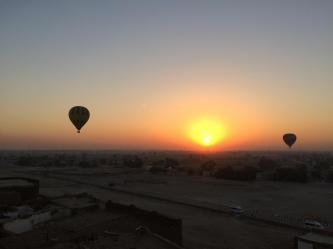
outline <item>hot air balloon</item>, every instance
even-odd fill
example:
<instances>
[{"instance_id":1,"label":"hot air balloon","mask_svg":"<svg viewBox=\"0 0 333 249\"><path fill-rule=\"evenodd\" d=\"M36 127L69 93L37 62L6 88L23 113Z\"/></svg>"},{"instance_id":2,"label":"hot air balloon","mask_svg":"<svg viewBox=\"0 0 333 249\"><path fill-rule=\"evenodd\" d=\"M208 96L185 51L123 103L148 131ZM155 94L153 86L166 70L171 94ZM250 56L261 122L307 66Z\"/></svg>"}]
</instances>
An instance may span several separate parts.
<instances>
[{"instance_id":1,"label":"hot air balloon","mask_svg":"<svg viewBox=\"0 0 333 249\"><path fill-rule=\"evenodd\" d=\"M69 112L69 117L74 126L77 128L77 132L80 133L81 128L84 126L89 119L90 115L89 111L86 107L80 106L74 106L76 107L72 107Z\"/></svg>"},{"instance_id":2,"label":"hot air balloon","mask_svg":"<svg viewBox=\"0 0 333 249\"><path fill-rule=\"evenodd\" d=\"M290 149L296 141L297 138L295 134L291 133L286 133L288 134L284 134L283 137L284 142L289 146Z\"/></svg>"}]
</instances>

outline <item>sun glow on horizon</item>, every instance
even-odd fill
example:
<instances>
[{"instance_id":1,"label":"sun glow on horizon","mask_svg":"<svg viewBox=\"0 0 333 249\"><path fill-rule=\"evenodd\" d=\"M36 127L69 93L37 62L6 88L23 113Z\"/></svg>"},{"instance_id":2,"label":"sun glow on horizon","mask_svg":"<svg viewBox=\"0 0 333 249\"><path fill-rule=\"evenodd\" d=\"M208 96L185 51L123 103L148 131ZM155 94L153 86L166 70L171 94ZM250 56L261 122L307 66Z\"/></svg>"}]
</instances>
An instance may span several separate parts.
<instances>
[{"instance_id":1,"label":"sun glow on horizon","mask_svg":"<svg viewBox=\"0 0 333 249\"><path fill-rule=\"evenodd\" d=\"M209 147L215 145L220 142L225 136L225 129L222 125L222 123L215 120L205 119L194 122L192 124L189 130L189 137L196 143L200 145L205 147Z\"/></svg>"}]
</instances>

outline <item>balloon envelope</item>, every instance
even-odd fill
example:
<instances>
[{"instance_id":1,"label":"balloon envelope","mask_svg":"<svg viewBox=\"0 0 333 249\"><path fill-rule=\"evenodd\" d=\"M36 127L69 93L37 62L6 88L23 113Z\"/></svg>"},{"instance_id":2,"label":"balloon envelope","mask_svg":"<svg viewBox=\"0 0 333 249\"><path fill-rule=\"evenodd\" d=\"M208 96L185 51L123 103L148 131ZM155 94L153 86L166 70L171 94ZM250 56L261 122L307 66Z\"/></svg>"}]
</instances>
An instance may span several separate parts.
<instances>
[{"instance_id":1,"label":"balloon envelope","mask_svg":"<svg viewBox=\"0 0 333 249\"><path fill-rule=\"evenodd\" d=\"M84 126L89 119L90 115L89 111L86 107L80 106L74 106L76 107L72 107L69 112L69 117L74 126L77 128L77 132L80 133L81 128Z\"/></svg>"},{"instance_id":2,"label":"balloon envelope","mask_svg":"<svg viewBox=\"0 0 333 249\"><path fill-rule=\"evenodd\" d=\"M283 137L284 142L291 148L296 141L297 138L295 134L291 133L286 133L288 134L284 134Z\"/></svg>"}]
</instances>

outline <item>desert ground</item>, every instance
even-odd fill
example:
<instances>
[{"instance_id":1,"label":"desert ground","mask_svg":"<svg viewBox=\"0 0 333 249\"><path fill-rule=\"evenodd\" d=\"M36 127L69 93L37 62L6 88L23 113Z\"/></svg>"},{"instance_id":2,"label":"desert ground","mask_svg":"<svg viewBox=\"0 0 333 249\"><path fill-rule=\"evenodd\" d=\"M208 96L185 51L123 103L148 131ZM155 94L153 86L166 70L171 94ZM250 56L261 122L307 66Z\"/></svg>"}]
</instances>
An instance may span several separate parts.
<instances>
[{"instance_id":1,"label":"desert ground","mask_svg":"<svg viewBox=\"0 0 333 249\"><path fill-rule=\"evenodd\" d=\"M293 219L313 218L329 224L333 222L333 190L328 183L311 183L307 184L260 181L250 183L215 179L210 177L198 176L153 175L145 171L134 169L124 169L120 167L103 167L84 169L76 167L54 168L23 167L12 165L1 165L1 176L29 176L40 180L40 194L55 196L66 194L86 192L92 194L104 201L111 200L123 203L135 205L183 219L183 225L184 247L191 248L293 248L295 236L302 234L305 230L289 227L280 226L254 220L231 216L230 214L192 207L190 205L205 207L222 210L228 210L230 206L239 205L246 211L271 216L278 215ZM178 204L178 202L191 204L187 205Z\"/></svg>"},{"instance_id":2,"label":"desert ground","mask_svg":"<svg viewBox=\"0 0 333 249\"><path fill-rule=\"evenodd\" d=\"M211 177L199 176L155 175L139 170L125 170L120 167L113 169L109 167L101 167L94 169L84 169L75 167L69 168L46 169L33 168L21 168L14 170L19 173L25 173L37 175L45 175L46 170L48 176L58 177L60 179L81 181L88 184L104 186L106 187L113 183L113 189L122 190L170 199L180 201L215 207L223 209L232 206L241 206L244 210L275 215L303 218L310 218L333 224L333 188L331 183L296 183L265 181L246 182L216 179Z\"/></svg>"}]
</instances>

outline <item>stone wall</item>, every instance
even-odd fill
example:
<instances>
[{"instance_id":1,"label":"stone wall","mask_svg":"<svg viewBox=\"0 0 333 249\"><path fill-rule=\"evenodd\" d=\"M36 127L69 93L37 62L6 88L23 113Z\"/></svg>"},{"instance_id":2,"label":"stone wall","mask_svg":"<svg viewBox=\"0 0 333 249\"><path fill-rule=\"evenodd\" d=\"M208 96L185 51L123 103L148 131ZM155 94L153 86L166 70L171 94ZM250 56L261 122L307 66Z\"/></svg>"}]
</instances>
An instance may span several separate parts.
<instances>
[{"instance_id":1,"label":"stone wall","mask_svg":"<svg viewBox=\"0 0 333 249\"><path fill-rule=\"evenodd\" d=\"M135 217L137 221L137 225L144 225L148 227L152 232L156 233L169 240L179 245L182 245L182 220L177 218L173 218L159 213L155 211L149 211L139 208L134 205L125 205L108 201L106 204L106 210L110 211L114 211L118 213L124 213L129 215Z\"/></svg>"}]
</instances>

